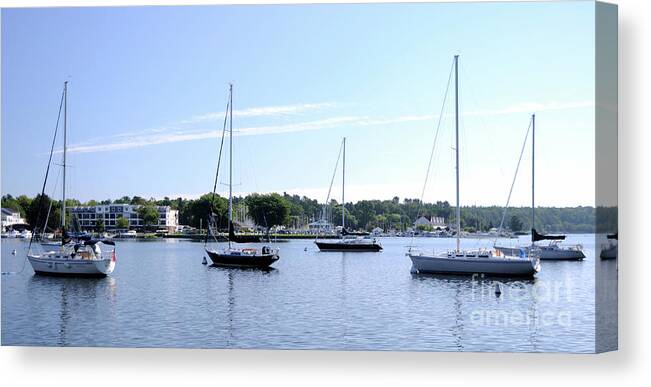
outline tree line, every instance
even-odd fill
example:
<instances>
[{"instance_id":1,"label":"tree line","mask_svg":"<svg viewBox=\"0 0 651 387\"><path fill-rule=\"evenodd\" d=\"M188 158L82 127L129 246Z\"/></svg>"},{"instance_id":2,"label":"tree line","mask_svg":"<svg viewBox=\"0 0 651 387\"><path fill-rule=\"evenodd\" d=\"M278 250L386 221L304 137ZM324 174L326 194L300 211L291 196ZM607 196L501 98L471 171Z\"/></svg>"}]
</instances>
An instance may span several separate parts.
<instances>
[{"instance_id":1,"label":"tree line","mask_svg":"<svg viewBox=\"0 0 651 387\"><path fill-rule=\"evenodd\" d=\"M233 202L237 222L243 213L260 227L267 228L278 226L300 229L309 223L323 218L340 227L343 211L347 228L371 231L375 226L387 230L405 231L413 226L418 217L443 217L449 225L455 223L455 208L447 201L427 203L414 199L395 197L391 200L362 200L355 203L347 202L344 206L332 199L328 206L306 196L273 193L269 194L251 194L244 197L234 197ZM75 199L66 199L66 206L92 206L100 204L130 204L143 206L137 211L145 226L157 224L158 215L155 206L168 206L179 211L179 224L206 228L206 222L212 212L220 228L227 226L228 200L220 195L209 193L195 199L167 198L160 199L124 196L116 200L88 201L83 203ZM541 232L590 233L595 231L595 207L536 207L536 228ZM17 210L31 226L45 221L45 215L49 210L48 228L54 230L60 225L61 203L39 195L35 197L3 195L2 207ZM503 206L467 206L461 208L461 228L467 231L487 231L494 227L499 227L503 216ZM531 207L508 208L502 228L514 231L528 231L531 227ZM616 210L601 211L601 223L606 223L604 228L609 228L608 224L616 224Z\"/></svg>"}]
</instances>

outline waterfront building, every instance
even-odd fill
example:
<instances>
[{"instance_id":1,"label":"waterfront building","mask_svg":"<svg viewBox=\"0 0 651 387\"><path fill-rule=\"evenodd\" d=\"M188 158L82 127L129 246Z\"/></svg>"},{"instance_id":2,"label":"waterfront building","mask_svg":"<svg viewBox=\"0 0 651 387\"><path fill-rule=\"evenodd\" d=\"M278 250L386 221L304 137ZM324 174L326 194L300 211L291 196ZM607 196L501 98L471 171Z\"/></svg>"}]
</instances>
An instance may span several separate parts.
<instances>
[{"instance_id":1,"label":"waterfront building","mask_svg":"<svg viewBox=\"0 0 651 387\"><path fill-rule=\"evenodd\" d=\"M1 227L3 231L15 225L25 225L26 223L25 219L21 217L20 212L12 209L6 208L1 208Z\"/></svg>"},{"instance_id":2,"label":"waterfront building","mask_svg":"<svg viewBox=\"0 0 651 387\"><path fill-rule=\"evenodd\" d=\"M433 228L434 229L446 229L445 218L441 217L432 217L429 219L423 216L420 216L414 223L414 227L423 226L429 226Z\"/></svg>"},{"instance_id":3,"label":"waterfront building","mask_svg":"<svg viewBox=\"0 0 651 387\"><path fill-rule=\"evenodd\" d=\"M142 205L120 204L109 204L105 205L87 206L71 207L70 212L76 216L82 229L96 229L99 222L103 221L105 230L118 229L117 223L119 218L125 218L129 223L129 229L133 229L138 230L144 228L144 221L139 217L138 210ZM174 210L169 206L156 206L158 211L159 216L157 225L152 225L159 229L165 229L169 232L174 232L179 224L179 219L178 210Z\"/></svg>"}]
</instances>

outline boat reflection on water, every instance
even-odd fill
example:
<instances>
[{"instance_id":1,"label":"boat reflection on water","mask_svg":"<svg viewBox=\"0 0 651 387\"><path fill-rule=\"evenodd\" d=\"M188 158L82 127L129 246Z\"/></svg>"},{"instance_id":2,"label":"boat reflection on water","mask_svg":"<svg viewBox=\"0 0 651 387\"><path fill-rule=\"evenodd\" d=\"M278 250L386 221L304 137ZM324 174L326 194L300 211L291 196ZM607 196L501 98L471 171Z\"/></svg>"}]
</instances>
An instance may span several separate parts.
<instances>
[{"instance_id":1,"label":"boat reflection on water","mask_svg":"<svg viewBox=\"0 0 651 387\"><path fill-rule=\"evenodd\" d=\"M111 306L108 310L115 311L115 303L117 291L117 281L114 277L93 278L38 276L31 276L27 283L27 291L30 298L51 298L60 302L51 304L54 310L46 312L57 314L59 321L56 342L58 346L89 345L92 339L97 333L96 329L104 329L94 325L89 321L80 321L77 325L74 319L81 315L88 316L104 316L107 308L104 302L108 302Z\"/></svg>"},{"instance_id":2,"label":"boat reflection on water","mask_svg":"<svg viewBox=\"0 0 651 387\"><path fill-rule=\"evenodd\" d=\"M225 348L232 348L237 346L237 341L233 334L238 330L239 325L236 321L236 301L238 298L236 294L238 283L246 283L245 277L251 275L256 276L260 275L263 276L276 275L280 271L273 267L245 267L227 266L212 264L207 266L208 270L224 273L226 276L226 281L227 287L226 291L225 304L225 329Z\"/></svg>"},{"instance_id":3,"label":"boat reflection on water","mask_svg":"<svg viewBox=\"0 0 651 387\"><path fill-rule=\"evenodd\" d=\"M445 305L441 305L437 313L447 312L445 319L452 322L448 328L453 340L451 344L459 352L468 350L475 347L477 339L476 334L477 329L503 330L504 341L508 341L508 324L512 322L510 315L518 316L518 320L525 321L521 316L527 316L528 320L522 323L527 324L529 346L533 352L538 351L538 334L539 330L538 301L536 286L537 278L490 276L482 274L476 274L472 276L428 273L411 273L414 285L439 289L439 296L448 296ZM510 301L514 298L520 298L521 302L517 308L513 308ZM449 292L440 293L440 289L445 289ZM485 350L491 351L488 345Z\"/></svg>"},{"instance_id":4,"label":"boat reflection on water","mask_svg":"<svg viewBox=\"0 0 651 387\"><path fill-rule=\"evenodd\" d=\"M264 274L268 274L275 273L279 271L277 268L269 266L268 267L244 266L227 266L213 263L213 264L208 265L208 268L212 270L218 270L226 272L230 277L233 273L240 272L259 272Z\"/></svg>"}]
</instances>

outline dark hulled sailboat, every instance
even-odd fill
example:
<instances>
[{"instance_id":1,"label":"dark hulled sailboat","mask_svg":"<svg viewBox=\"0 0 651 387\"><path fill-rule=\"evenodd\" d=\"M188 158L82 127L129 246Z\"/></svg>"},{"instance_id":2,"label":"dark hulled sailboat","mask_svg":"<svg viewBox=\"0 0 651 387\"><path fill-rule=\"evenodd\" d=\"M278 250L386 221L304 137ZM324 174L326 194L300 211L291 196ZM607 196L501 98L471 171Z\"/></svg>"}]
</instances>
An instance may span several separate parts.
<instances>
[{"instance_id":1,"label":"dark hulled sailboat","mask_svg":"<svg viewBox=\"0 0 651 387\"><path fill-rule=\"evenodd\" d=\"M229 123L229 145L230 149L229 168L229 196L228 219L229 225L228 246L220 249L212 249L207 247L207 237L205 250L214 265L223 266L250 267L264 268L268 267L279 259L279 249L265 245L260 248L254 247L237 247L233 244L243 243L260 242L260 237L256 235L252 236L238 235L234 234L233 217L232 172L232 150L233 124L232 122L233 88L230 84L229 93L229 101L227 106L222 138L222 149L223 147L223 140L226 130L227 118ZM215 194L219 173L219 166L221 159L221 147L213 191L213 200ZM209 221L209 225L213 223L214 213ZM209 233L214 228L209 226ZM213 207L213 203L211 201L211 211Z\"/></svg>"},{"instance_id":2,"label":"dark hulled sailboat","mask_svg":"<svg viewBox=\"0 0 651 387\"><path fill-rule=\"evenodd\" d=\"M319 239L317 235L315 242L320 251L339 251L362 252L378 252L382 250L381 244L367 233L362 233L348 232L345 227L345 211L342 209L342 226L340 238L336 239ZM345 164L346 138L344 137L342 141L343 162L342 165L342 206L345 202ZM326 206L328 200L326 198Z\"/></svg>"}]
</instances>

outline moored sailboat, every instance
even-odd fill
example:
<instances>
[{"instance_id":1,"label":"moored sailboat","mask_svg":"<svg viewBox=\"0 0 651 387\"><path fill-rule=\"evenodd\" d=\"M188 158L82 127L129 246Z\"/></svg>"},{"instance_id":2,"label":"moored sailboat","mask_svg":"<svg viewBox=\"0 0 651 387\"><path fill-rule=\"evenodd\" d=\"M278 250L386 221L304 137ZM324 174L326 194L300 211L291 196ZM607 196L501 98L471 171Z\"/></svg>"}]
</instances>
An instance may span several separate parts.
<instances>
[{"instance_id":1,"label":"moored sailboat","mask_svg":"<svg viewBox=\"0 0 651 387\"><path fill-rule=\"evenodd\" d=\"M246 243L250 241L244 236L238 236L234 234L233 217L233 199L232 188L233 184L232 180L233 176L233 159L232 155L233 147L233 123L232 119L233 101L233 87L231 83L229 90L229 101L227 106L222 137L222 147L223 145L223 137L226 131L226 119L228 119L229 125L229 185L228 219L229 229L228 245L224 248L217 249L207 248L207 239L206 242L205 250L214 265L223 266L250 267L267 268L279 259L279 249L264 245L260 248L256 247L237 247L232 243ZM213 200L215 194L219 173L219 167L221 160L221 147L213 191ZM211 200L211 217L209 220L209 234L215 228L211 226L215 217L213 213L213 204Z\"/></svg>"},{"instance_id":2,"label":"moored sailboat","mask_svg":"<svg viewBox=\"0 0 651 387\"><path fill-rule=\"evenodd\" d=\"M535 227L535 113L531 117L532 141L532 200L531 217L532 221L531 236L531 244L527 246L517 246L513 247L503 246L494 246L494 248L504 254L512 254L523 249L527 252L536 250L539 255L541 260L583 260L585 257L581 245L563 245L559 242L565 240L566 235L547 235L538 233ZM545 245L535 243L544 240L551 241Z\"/></svg>"},{"instance_id":3,"label":"moored sailboat","mask_svg":"<svg viewBox=\"0 0 651 387\"><path fill-rule=\"evenodd\" d=\"M116 262L115 245L112 241L93 240L89 237L81 238L75 238L66 229L66 162L67 140L67 87L69 82L65 81L61 105L63 109L63 183L62 194L61 227L63 231L62 241L56 246L42 246L46 250L40 254L31 252L33 237L30 243L27 258L35 273L45 275L103 277L113 272ZM41 197L43 199L58 128L58 119L54 137ZM101 245L108 246L102 249Z\"/></svg>"},{"instance_id":4,"label":"moored sailboat","mask_svg":"<svg viewBox=\"0 0 651 387\"><path fill-rule=\"evenodd\" d=\"M342 141L342 153L343 155L342 170L342 226L339 239L321 239L317 236L315 243L320 251L337 251L360 252L378 252L382 250L382 246L375 237L371 237L369 233L350 232L346 230L345 221L345 167L346 145L346 138L344 137ZM327 197L323 212L325 215L325 210L329 197Z\"/></svg>"},{"instance_id":5,"label":"moored sailboat","mask_svg":"<svg viewBox=\"0 0 651 387\"><path fill-rule=\"evenodd\" d=\"M462 251L460 238L461 230L461 218L459 194L460 190L459 167L459 120L458 55L454 55L455 90L455 130L456 144L455 148L456 160L456 246L455 250L426 252L411 248L406 255L412 260L412 273L453 274L457 275L468 274L482 274L515 277L532 277L540 270L539 259L533 254L522 251L517 255L502 255L487 249Z\"/></svg>"}]
</instances>

